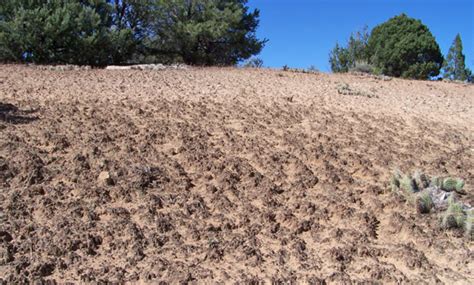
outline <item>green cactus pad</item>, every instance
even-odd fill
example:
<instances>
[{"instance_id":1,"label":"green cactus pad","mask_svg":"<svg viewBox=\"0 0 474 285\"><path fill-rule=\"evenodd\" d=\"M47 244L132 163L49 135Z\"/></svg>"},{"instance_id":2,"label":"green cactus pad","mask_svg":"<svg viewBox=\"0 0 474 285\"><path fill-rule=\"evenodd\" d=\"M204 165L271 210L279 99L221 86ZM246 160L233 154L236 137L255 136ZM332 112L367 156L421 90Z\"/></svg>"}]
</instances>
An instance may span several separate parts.
<instances>
[{"instance_id":1,"label":"green cactus pad","mask_svg":"<svg viewBox=\"0 0 474 285\"><path fill-rule=\"evenodd\" d=\"M400 177L398 175L394 174L391 176L390 183L390 184L392 191L397 191L400 187L400 179L399 181Z\"/></svg>"},{"instance_id":2,"label":"green cactus pad","mask_svg":"<svg viewBox=\"0 0 474 285\"><path fill-rule=\"evenodd\" d=\"M433 200L428 192L423 192L418 195L415 201L415 206L418 213L422 214L426 214L431 212L431 210L434 206Z\"/></svg>"},{"instance_id":3,"label":"green cactus pad","mask_svg":"<svg viewBox=\"0 0 474 285\"><path fill-rule=\"evenodd\" d=\"M464 180L460 179L457 179L457 181L455 187L456 192L461 192L463 189L465 183Z\"/></svg>"},{"instance_id":4,"label":"green cactus pad","mask_svg":"<svg viewBox=\"0 0 474 285\"><path fill-rule=\"evenodd\" d=\"M474 235L472 227L473 227L474 217L474 209L471 209L471 210L467 212L467 215L465 223L465 231L466 237L472 241L473 239L474 241Z\"/></svg>"},{"instance_id":5,"label":"green cactus pad","mask_svg":"<svg viewBox=\"0 0 474 285\"><path fill-rule=\"evenodd\" d=\"M431 179L430 186L435 187L441 187L442 185L442 180L441 178L437 176L433 176Z\"/></svg>"},{"instance_id":6,"label":"green cactus pad","mask_svg":"<svg viewBox=\"0 0 474 285\"><path fill-rule=\"evenodd\" d=\"M442 222L442 226L447 229L452 228L463 228L465 225L466 218L466 214L463 208L462 204L459 203L454 201L453 197L451 196L448 201L449 206L443 216Z\"/></svg>"},{"instance_id":7,"label":"green cactus pad","mask_svg":"<svg viewBox=\"0 0 474 285\"><path fill-rule=\"evenodd\" d=\"M418 170L414 173L413 177L419 189L423 189L429 186L429 184L428 177L422 172Z\"/></svg>"},{"instance_id":8,"label":"green cactus pad","mask_svg":"<svg viewBox=\"0 0 474 285\"><path fill-rule=\"evenodd\" d=\"M442 185L442 189L446 191L454 191L456 188L457 183L457 179L451 178L450 179L449 177L444 179Z\"/></svg>"}]
</instances>

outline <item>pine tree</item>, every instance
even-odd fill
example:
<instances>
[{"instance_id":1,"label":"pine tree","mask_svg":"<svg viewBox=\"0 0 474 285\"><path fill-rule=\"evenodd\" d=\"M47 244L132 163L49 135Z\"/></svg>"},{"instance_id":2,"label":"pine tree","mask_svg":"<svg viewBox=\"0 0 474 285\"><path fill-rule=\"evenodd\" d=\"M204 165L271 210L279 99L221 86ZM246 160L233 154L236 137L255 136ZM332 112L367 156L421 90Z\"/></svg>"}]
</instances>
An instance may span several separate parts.
<instances>
[{"instance_id":1,"label":"pine tree","mask_svg":"<svg viewBox=\"0 0 474 285\"><path fill-rule=\"evenodd\" d=\"M356 62L368 62L369 57L367 49L368 41L370 34L366 25L362 29L351 34L347 44L347 48L350 54L351 67L355 67Z\"/></svg>"},{"instance_id":2,"label":"pine tree","mask_svg":"<svg viewBox=\"0 0 474 285\"><path fill-rule=\"evenodd\" d=\"M331 51L329 57L329 63L330 63L332 72L347 72L353 68L359 63L367 63L369 58L367 51L367 46L370 35L368 31L368 27L366 25L362 30L352 33L347 42L346 47L342 46L337 43L335 47Z\"/></svg>"},{"instance_id":3,"label":"pine tree","mask_svg":"<svg viewBox=\"0 0 474 285\"><path fill-rule=\"evenodd\" d=\"M256 30L259 24L259 11L250 9L247 4L247 0L54 0L0 0L0 62L30 62L40 64L87 64L97 66L116 64L163 62L182 62L195 65L233 65L259 53L267 40L257 39Z\"/></svg>"},{"instance_id":4,"label":"pine tree","mask_svg":"<svg viewBox=\"0 0 474 285\"><path fill-rule=\"evenodd\" d=\"M463 51L463 47L461 38L459 34L457 34L450 48L445 61L443 65L443 70L444 72L443 77L447 79L464 81L468 80L471 74L470 70L466 68L465 63L465 56L462 51Z\"/></svg>"},{"instance_id":5,"label":"pine tree","mask_svg":"<svg viewBox=\"0 0 474 285\"><path fill-rule=\"evenodd\" d=\"M256 36L256 30L259 24L259 10L250 11L246 0L160 0L155 10L155 17L162 20L156 21L151 30L154 36L147 45L152 54L163 54L192 65L233 65L239 62L259 53L265 45L266 40L259 40Z\"/></svg>"},{"instance_id":6,"label":"pine tree","mask_svg":"<svg viewBox=\"0 0 474 285\"><path fill-rule=\"evenodd\" d=\"M329 55L329 61L331 68L332 72L339 73L344 72L348 72L350 65L350 54L348 49L340 46L337 42L336 45L331 51Z\"/></svg>"}]
</instances>

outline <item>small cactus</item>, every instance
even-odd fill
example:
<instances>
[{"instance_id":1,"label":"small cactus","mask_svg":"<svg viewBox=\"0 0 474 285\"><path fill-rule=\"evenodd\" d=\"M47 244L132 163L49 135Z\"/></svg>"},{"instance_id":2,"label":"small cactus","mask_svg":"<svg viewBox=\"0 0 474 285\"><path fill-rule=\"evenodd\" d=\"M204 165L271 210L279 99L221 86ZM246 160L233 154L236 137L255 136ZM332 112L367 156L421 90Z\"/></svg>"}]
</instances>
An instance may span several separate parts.
<instances>
[{"instance_id":1,"label":"small cactus","mask_svg":"<svg viewBox=\"0 0 474 285\"><path fill-rule=\"evenodd\" d=\"M466 214L463 209L461 204L456 202L454 202L454 200L451 195L448 201L448 208L444 214L444 215L442 219L442 225L445 229L458 228L463 228L465 225L466 218Z\"/></svg>"},{"instance_id":2,"label":"small cactus","mask_svg":"<svg viewBox=\"0 0 474 285\"><path fill-rule=\"evenodd\" d=\"M392 176L390 182L391 189L394 193L395 192L399 189L400 185L400 181L394 176Z\"/></svg>"},{"instance_id":3,"label":"small cactus","mask_svg":"<svg viewBox=\"0 0 474 285\"><path fill-rule=\"evenodd\" d=\"M429 186L429 183L428 178L425 174L418 170L416 170L413 176L414 179L418 187L418 188L423 189Z\"/></svg>"},{"instance_id":4,"label":"small cactus","mask_svg":"<svg viewBox=\"0 0 474 285\"><path fill-rule=\"evenodd\" d=\"M453 178L449 177L444 179L442 185L442 189L446 191L450 191L463 192L464 182L463 180L458 178Z\"/></svg>"},{"instance_id":5,"label":"small cactus","mask_svg":"<svg viewBox=\"0 0 474 285\"><path fill-rule=\"evenodd\" d=\"M444 179L442 185L442 189L446 191L454 191L456 187L457 181L456 179L448 177Z\"/></svg>"},{"instance_id":6,"label":"small cactus","mask_svg":"<svg viewBox=\"0 0 474 285\"><path fill-rule=\"evenodd\" d=\"M434 206L433 200L428 192L423 192L418 195L415 201L415 206L418 213L422 214L426 214L431 212L431 210Z\"/></svg>"},{"instance_id":7,"label":"small cactus","mask_svg":"<svg viewBox=\"0 0 474 285\"><path fill-rule=\"evenodd\" d=\"M435 187L441 188L442 184L442 180L441 178L437 176L433 176L431 179L430 186Z\"/></svg>"},{"instance_id":8,"label":"small cactus","mask_svg":"<svg viewBox=\"0 0 474 285\"><path fill-rule=\"evenodd\" d=\"M442 220L442 227L445 229L450 229L457 228L458 226L454 215L451 215L446 213L443 217Z\"/></svg>"},{"instance_id":9,"label":"small cactus","mask_svg":"<svg viewBox=\"0 0 474 285\"><path fill-rule=\"evenodd\" d=\"M467 211L467 214L465 224L465 231L466 237L472 241L473 239L474 241L474 234L472 230L472 228L474 220L474 209L470 209L472 210Z\"/></svg>"},{"instance_id":10,"label":"small cactus","mask_svg":"<svg viewBox=\"0 0 474 285\"><path fill-rule=\"evenodd\" d=\"M418 187L414 179L409 176L410 175L404 175L400 181L400 186L407 194L411 194L415 193L419 191Z\"/></svg>"},{"instance_id":11,"label":"small cactus","mask_svg":"<svg viewBox=\"0 0 474 285\"><path fill-rule=\"evenodd\" d=\"M394 192L398 191L400 187L400 183L401 175L399 171L397 169L392 175L390 179L390 182L391 190Z\"/></svg>"},{"instance_id":12,"label":"small cactus","mask_svg":"<svg viewBox=\"0 0 474 285\"><path fill-rule=\"evenodd\" d=\"M455 187L455 191L459 193L463 193L463 188L465 183L464 180L460 179L457 179L457 181Z\"/></svg>"}]
</instances>

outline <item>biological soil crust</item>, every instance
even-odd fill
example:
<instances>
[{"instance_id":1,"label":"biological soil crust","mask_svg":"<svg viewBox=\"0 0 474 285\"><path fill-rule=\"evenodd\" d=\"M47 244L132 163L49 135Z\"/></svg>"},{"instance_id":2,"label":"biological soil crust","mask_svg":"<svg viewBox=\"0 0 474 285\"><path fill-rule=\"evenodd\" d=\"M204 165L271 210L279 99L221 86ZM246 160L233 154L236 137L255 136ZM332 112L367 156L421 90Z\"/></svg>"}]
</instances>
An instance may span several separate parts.
<instances>
[{"instance_id":1,"label":"biological soil crust","mask_svg":"<svg viewBox=\"0 0 474 285\"><path fill-rule=\"evenodd\" d=\"M40 70L25 66L1 65L0 73L0 278L7 283L55 280L59 282L111 282L228 283L275 282L312 284L358 282L403 283L474 283L473 244L461 232L441 230L437 214L421 215L400 196L389 191L388 180L394 167L409 172L418 169L430 174L460 177L466 180L464 202L473 204L474 162L474 86L442 82L415 81L356 75L309 74L260 69L212 68L152 71L128 70Z\"/></svg>"}]
</instances>

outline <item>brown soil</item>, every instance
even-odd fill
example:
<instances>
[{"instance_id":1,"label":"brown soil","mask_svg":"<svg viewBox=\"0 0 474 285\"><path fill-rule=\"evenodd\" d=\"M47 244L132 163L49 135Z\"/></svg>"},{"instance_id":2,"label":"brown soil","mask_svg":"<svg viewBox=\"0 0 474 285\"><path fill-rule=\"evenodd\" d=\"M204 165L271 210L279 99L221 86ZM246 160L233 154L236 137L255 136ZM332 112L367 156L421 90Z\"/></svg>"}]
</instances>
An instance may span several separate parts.
<instances>
[{"instance_id":1,"label":"brown soil","mask_svg":"<svg viewBox=\"0 0 474 285\"><path fill-rule=\"evenodd\" d=\"M381 79L367 76L312 74L252 69L200 69L155 71L117 70L50 71L3 64L0 69L0 273L1 283L19 283L37 280L85 282L104 282L239 283L273 282L315 284L361 282L404 283L474 283L474 245L459 231L446 231L439 228L439 214L417 214L414 207L388 189L388 179L394 167L409 172L419 168L430 174L458 176L466 180L465 202L473 204L474 166L474 86L453 83Z\"/></svg>"}]
</instances>

